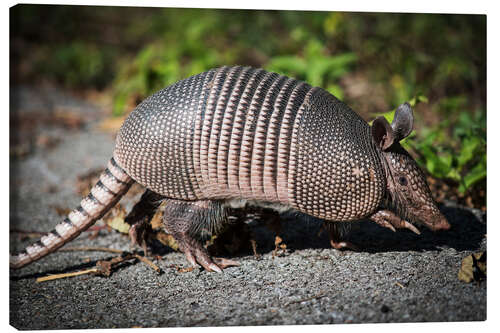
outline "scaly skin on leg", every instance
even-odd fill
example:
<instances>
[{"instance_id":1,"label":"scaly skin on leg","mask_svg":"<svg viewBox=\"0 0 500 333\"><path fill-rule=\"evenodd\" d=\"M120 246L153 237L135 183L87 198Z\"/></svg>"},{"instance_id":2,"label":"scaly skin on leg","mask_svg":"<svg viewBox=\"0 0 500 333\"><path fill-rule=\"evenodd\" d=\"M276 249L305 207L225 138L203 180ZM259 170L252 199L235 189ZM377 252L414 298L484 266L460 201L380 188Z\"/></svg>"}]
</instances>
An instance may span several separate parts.
<instances>
[{"instance_id":1,"label":"scaly skin on leg","mask_svg":"<svg viewBox=\"0 0 500 333\"><path fill-rule=\"evenodd\" d=\"M413 225L407 221L402 219L392 212L388 210L381 210L370 216L370 219L375 222L381 226L389 229L395 232L395 228L400 229L404 229L404 228L408 229L417 234L420 234L420 231Z\"/></svg>"},{"instance_id":2,"label":"scaly skin on leg","mask_svg":"<svg viewBox=\"0 0 500 333\"><path fill-rule=\"evenodd\" d=\"M153 235L153 231L150 222L159 206L160 206L165 197L148 190L146 190L141 197L140 201L135 205L129 214L125 217L124 221L131 226L129 232L130 239L133 245L137 244L139 246L144 250L144 254L148 256L148 245L150 237Z\"/></svg>"},{"instance_id":3,"label":"scaly skin on leg","mask_svg":"<svg viewBox=\"0 0 500 333\"><path fill-rule=\"evenodd\" d=\"M232 260L220 258L211 258L206 250L198 239L202 232L217 233L227 221L227 212L219 203L207 200L201 201L187 201L168 199L165 209L163 221L166 232L172 235L177 242L181 251L185 254L186 258L191 265L196 267L199 264L208 271L222 272L222 269L232 266L239 266L238 262Z\"/></svg>"},{"instance_id":4,"label":"scaly skin on leg","mask_svg":"<svg viewBox=\"0 0 500 333\"><path fill-rule=\"evenodd\" d=\"M239 262L228 259L222 258L211 258L208 253L206 249L202 246L200 242L187 234L175 234L174 237L178 243L180 250L185 254L186 258L191 265L195 267L199 264L208 271L212 271L221 273L223 269L232 266L240 266Z\"/></svg>"}]
</instances>

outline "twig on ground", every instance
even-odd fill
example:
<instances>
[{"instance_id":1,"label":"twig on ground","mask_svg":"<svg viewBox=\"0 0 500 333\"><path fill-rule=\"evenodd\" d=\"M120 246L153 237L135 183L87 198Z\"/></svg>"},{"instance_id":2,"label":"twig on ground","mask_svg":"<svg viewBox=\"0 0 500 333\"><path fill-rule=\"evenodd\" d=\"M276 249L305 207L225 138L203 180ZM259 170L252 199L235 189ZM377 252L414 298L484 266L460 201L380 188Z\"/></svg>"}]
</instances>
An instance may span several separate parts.
<instances>
[{"instance_id":1,"label":"twig on ground","mask_svg":"<svg viewBox=\"0 0 500 333\"><path fill-rule=\"evenodd\" d=\"M58 251L62 251L66 252L83 251L90 251L105 252L118 253L120 254L124 252L124 251L116 249L100 247L87 247L73 248L69 247L67 248L63 248Z\"/></svg>"},{"instance_id":2,"label":"twig on ground","mask_svg":"<svg viewBox=\"0 0 500 333\"><path fill-rule=\"evenodd\" d=\"M92 273L97 273L99 269L95 267L93 268L81 271L73 272L69 273L57 274L50 275L43 277L37 278L36 281L37 283L40 282L48 281L58 279L69 277L77 276Z\"/></svg>"},{"instance_id":3,"label":"twig on ground","mask_svg":"<svg viewBox=\"0 0 500 333\"><path fill-rule=\"evenodd\" d=\"M107 277L111 275L113 268L124 262L132 259L136 259L147 264L150 267L158 273L161 273L161 269L148 259L136 253L130 253L116 249L97 247L83 247L79 248L69 248L61 249L60 251L72 252L75 251L95 251L117 253L120 255L109 260L101 260L97 262L95 267L80 271L68 273L50 275L45 277L37 278L36 282L41 282L87 274L93 274L105 276Z\"/></svg>"},{"instance_id":4,"label":"twig on ground","mask_svg":"<svg viewBox=\"0 0 500 333\"><path fill-rule=\"evenodd\" d=\"M396 285L403 289L405 288L405 286L398 282L395 282Z\"/></svg>"},{"instance_id":5,"label":"twig on ground","mask_svg":"<svg viewBox=\"0 0 500 333\"><path fill-rule=\"evenodd\" d=\"M141 256L137 254L134 254L135 257L141 261L147 264L148 265L157 272L160 273L161 273L161 269L156 265L148 259L145 257Z\"/></svg>"}]
</instances>

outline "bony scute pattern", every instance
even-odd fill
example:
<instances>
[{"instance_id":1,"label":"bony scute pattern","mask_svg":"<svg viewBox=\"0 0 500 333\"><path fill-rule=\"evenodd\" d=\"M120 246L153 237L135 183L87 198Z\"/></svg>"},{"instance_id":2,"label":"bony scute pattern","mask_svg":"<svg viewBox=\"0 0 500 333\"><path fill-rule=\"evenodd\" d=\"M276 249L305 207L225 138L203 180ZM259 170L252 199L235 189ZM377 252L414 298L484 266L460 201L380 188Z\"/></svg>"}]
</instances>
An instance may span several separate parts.
<instances>
[{"instance_id":1,"label":"bony scute pattern","mask_svg":"<svg viewBox=\"0 0 500 333\"><path fill-rule=\"evenodd\" d=\"M378 156L369 153L373 149L369 126L356 114L344 104L320 88L309 101L310 109L303 113L298 126L299 132L294 136L300 139L300 144L292 145L296 148L292 153L297 159L294 165L297 169L294 178L294 187L295 201L299 210L320 218L337 221L348 221L357 220L371 213L380 203L384 194L385 185L383 172Z\"/></svg>"},{"instance_id":2,"label":"bony scute pattern","mask_svg":"<svg viewBox=\"0 0 500 333\"><path fill-rule=\"evenodd\" d=\"M138 181L155 192L163 194L168 193L170 197L180 198L188 200L196 200L203 192L196 178L195 167L193 161L193 146L195 122L199 107L199 100L203 89L213 76L213 72L209 72L177 83L151 96L144 101L132 112L123 125L117 137L116 155L123 166Z\"/></svg>"},{"instance_id":3,"label":"bony scute pattern","mask_svg":"<svg viewBox=\"0 0 500 333\"><path fill-rule=\"evenodd\" d=\"M185 96L178 94L179 84L171 86L159 92L139 105L119 132L116 151L118 156L123 156L123 163L136 180L155 191L169 197L189 200L198 199L218 199L244 197L260 200L274 201L279 200L277 193L288 193L287 183L277 181L278 162L283 160L283 150L278 141L281 134L281 120L291 115L284 115L297 108L288 104L301 105L303 96L296 93L291 101L283 101L284 97L290 98L298 81L259 69L236 67L225 67L181 81L193 86L193 91L202 87L201 91L193 93L184 89ZM186 136L174 127L180 113L194 130ZM138 154L137 147L150 146L144 141L148 141L160 147L151 154ZM178 99L196 100L197 109L184 110ZM179 173L186 169L190 170L191 177L164 177L159 182L157 174L168 175ZM164 128L166 139L156 138L155 134L148 133L149 128ZM191 160L181 159L172 150L171 144L175 144L182 149L178 153L191 156ZM151 162L152 154L166 159L166 161ZM170 133L176 133L179 142L169 140ZM267 137L268 128L272 128L275 135ZM195 78L201 79L205 82L202 86ZM301 84L303 88L310 89L309 85ZM283 131L289 130L286 121ZM185 184L188 178L191 184ZM270 189L268 182L272 184Z\"/></svg>"},{"instance_id":4,"label":"bony scute pattern","mask_svg":"<svg viewBox=\"0 0 500 333\"><path fill-rule=\"evenodd\" d=\"M334 220L350 220L362 218L378 205L383 195L381 168L376 156L368 153L372 146L369 126L344 104L320 88L314 88L300 81L277 74L247 67L223 67L184 80L157 93L137 107L120 131L116 151L118 156L123 156L123 167L139 182L156 192L170 198L193 200L242 198L256 201L280 203L318 217Z\"/></svg>"}]
</instances>

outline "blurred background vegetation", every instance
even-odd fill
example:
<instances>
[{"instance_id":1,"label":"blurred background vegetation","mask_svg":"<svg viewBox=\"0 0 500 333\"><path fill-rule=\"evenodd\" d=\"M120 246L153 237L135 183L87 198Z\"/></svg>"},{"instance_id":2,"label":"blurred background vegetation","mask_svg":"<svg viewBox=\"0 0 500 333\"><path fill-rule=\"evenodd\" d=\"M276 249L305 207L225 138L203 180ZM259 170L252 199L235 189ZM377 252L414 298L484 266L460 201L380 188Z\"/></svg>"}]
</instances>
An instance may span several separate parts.
<instances>
[{"instance_id":1,"label":"blurred background vegetation","mask_svg":"<svg viewBox=\"0 0 500 333\"><path fill-rule=\"evenodd\" d=\"M406 100L415 106L416 130L404 144L428 173L431 186L439 201L450 199L485 210L486 204L486 15L452 15L282 11L230 10L31 5L19 5L11 9L11 83L36 85L48 82L61 88L80 94L86 91L98 91L111 99L109 112L116 116L127 114L146 96L178 80L217 66L239 64L261 67L304 80L313 85L321 86L343 100L369 122L379 113L392 117L390 112Z\"/></svg>"}]
</instances>

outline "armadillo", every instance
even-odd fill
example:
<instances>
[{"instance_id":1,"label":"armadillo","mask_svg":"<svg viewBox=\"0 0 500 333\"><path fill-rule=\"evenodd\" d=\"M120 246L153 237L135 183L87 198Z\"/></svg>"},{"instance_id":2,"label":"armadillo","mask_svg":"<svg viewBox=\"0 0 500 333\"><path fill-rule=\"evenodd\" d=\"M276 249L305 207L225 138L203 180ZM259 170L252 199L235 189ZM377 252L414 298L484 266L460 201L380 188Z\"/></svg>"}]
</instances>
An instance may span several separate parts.
<instances>
[{"instance_id":1,"label":"armadillo","mask_svg":"<svg viewBox=\"0 0 500 333\"><path fill-rule=\"evenodd\" d=\"M200 235L207 232L218 233L227 222L229 210L254 206L280 211L297 211L334 224L358 221L367 218L389 229L406 228L418 233L417 225L423 225L435 231L449 229L450 225L437 207L423 173L415 161L399 142L413 130L413 112L408 102L398 106L391 124L382 116L376 117L371 126L349 107L325 90L295 79L260 69L239 66L229 67L225 66L189 77L163 89L147 98L132 111L119 130L113 155L99 180L77 208L38 241L10 259L10 267L20 268L53 252L77 236L94 223L116 204L135 181L147 188L140 202L133 208L136 223L131 227L131 236L139 245L143 240L143 225L162 201L166 202L163 222L165 230L175 238L188 261L195 266L199 264L209 271L219 271L238 262L227 259L212 258L201 244ZM335 238L331 244L347 244Z\"/></svg>"}]
</instances>

